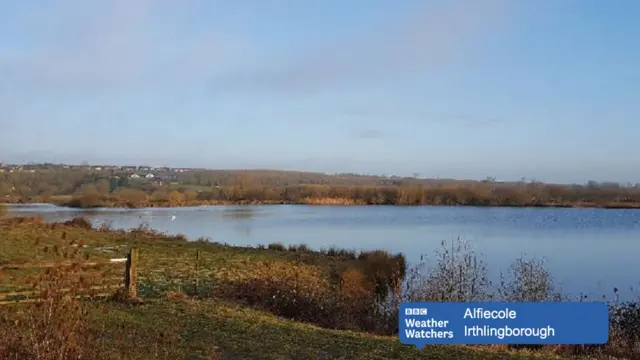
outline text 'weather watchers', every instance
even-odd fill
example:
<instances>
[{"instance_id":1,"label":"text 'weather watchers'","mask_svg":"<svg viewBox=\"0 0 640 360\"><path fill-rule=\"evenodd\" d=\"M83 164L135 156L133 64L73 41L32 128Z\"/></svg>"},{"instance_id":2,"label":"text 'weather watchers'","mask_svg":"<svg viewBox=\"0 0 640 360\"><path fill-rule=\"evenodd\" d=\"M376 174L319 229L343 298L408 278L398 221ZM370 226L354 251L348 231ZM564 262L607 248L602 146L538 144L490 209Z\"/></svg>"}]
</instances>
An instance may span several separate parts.
<instances>
[{"instance_id":1,"label":"text 'weather watchers'","mask_svg":"<svg viewBox=\"0 0 640 360\"><path fill-rule=\"evenodd\" d=\"M603 303L430 303L404 303L400 308L399 338L403 343L416 345L420 347L429 344L603 344L608 340L608 307Z\"/></svg>"}]
</instances>

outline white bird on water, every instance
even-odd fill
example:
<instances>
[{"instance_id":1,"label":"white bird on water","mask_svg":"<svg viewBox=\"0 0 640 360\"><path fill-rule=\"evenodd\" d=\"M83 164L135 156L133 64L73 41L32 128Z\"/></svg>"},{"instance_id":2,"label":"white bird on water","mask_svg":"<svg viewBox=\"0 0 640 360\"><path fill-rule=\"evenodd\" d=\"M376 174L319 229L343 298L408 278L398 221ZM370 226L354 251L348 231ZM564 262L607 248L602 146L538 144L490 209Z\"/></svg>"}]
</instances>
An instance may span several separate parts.
<instances>
[{"instance_id":1,"label":"white bird on water","mask_svg":"<svg viewBox=\"0 0 640 360\"><path fill-rule=\"evenodd\" d=\"M174 221L176 218L176 216L174 215L171 216L171 221Z\"/></svg>"}]
</instances>

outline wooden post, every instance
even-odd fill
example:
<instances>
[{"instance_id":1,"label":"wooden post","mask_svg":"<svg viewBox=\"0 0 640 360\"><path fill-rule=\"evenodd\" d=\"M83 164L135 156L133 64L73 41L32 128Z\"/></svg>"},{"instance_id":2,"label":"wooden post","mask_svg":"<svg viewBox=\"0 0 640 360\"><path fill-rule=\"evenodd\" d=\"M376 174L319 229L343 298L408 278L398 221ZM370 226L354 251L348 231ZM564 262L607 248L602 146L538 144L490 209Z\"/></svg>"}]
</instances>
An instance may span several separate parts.
<instances>
[{"instance_id":1,"label":"wooden post","mask_svg":"<svg viewBox=\"0 0 640 360\"><path fill-rule=\"evenodd\" d=\"M199 266L200 254L200 250L197 250L196 257L196 261L195 268L196 272L195 287L196 296L200 295L199 294L198 292L199 282Z\"/></svg>"},{"instance_id":2,"label":"wooden post","mask_svg":"<svg viewBox=\"0 0 640 360\"><path fill-rule=\"evenodd\" d=\"M127 292L130 299L135 299L137 295L136 286L136 276L138 253L138 248L131 248L127 256L127 259L125 271L125 287Z\"/></svg>"}]
</instances>

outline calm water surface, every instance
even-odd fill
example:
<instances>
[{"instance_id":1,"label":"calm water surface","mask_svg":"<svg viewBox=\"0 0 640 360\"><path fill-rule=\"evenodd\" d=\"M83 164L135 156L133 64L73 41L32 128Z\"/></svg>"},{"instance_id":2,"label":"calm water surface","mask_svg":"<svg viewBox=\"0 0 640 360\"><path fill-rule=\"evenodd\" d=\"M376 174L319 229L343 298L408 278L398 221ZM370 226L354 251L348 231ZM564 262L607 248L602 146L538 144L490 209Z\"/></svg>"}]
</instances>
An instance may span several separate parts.
<instances>
[{"instance_id":1,"label":"calm water surface","mask_svg":"<svg viewBox=\"0 0 640 360\"><path fill-rule=\"evenodd\" d=\"M466 207L427 206L423 207L277 205L273 206L223 206L124 210L120 209L101 209L91 212L37 204L10 206L10 215L39 215L50 221L67 220L79 214L90 216L94 224L109 223L115 228L131 229L144 223L157 230L171 234L181 233L192 239L207 237L215 241L237 245L252 245L279 242L289 245L304 243L316 249L333 246L365 250L380 248L404 253L410 262L418 262L423 253L428 261L444 240L449 241L461 238L471 243L474 249L485 256L491 278L497 281L501 270L505 270L520 255L545 258L549 268L564 292L572 294L587 293L591 296L607 295L610 299L614 286L620 288L622 300L640 296L640 210L568 209Z\"/></svg>"}]
</instances>

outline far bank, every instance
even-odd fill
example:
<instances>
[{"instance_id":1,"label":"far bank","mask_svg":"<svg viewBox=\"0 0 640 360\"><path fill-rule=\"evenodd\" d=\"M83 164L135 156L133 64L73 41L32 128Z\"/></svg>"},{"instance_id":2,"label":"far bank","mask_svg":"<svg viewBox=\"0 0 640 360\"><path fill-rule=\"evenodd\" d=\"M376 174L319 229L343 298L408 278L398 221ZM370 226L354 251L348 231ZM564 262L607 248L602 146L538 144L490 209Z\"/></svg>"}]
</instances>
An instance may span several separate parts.
<instances>
[{"instance_id":1,"label":"far bank","mask_svg":"<svg viewBox=\"0 0 640 360\"><path fill-rule=\"evenodd\" d=\"M128 208L193 206L206 205L262 205L279 204L328 205L396 205L400 206L423 205L525 207L575 207L631 209L640 208L640 184L599 183L591 181L583 185L575 184L551 184L532 181L500 182L490 179L480 181L441 179L429 179L343 175L327 175L299 172L263 171L193 171L177 174L170 181L144 177L133 179L131 174L91 169L64 169L53 168L26 172L0 173L0 201L15 203L30 203L43 202L75 208L122 207Z\"/></svg>"},{"instance_id":2,"label":"far bank","mask_svg":"<svg viewBox=\"0 0 640 360\"><path fill-rule=\"evenodd\" d=\"M535 208L589 208L612 209L640 209L640 202L590 202L578 201L550 202L542 203L533 201L520 203L493 201L442 201L438 199L419 201L408 203L398 201L376 202L366 201L362 199L338 198L304 198L297 201L283 200L242 199L236 200L160 200L151 198L134 200L107 195L89 199L82 196L61 195L48 197L7 197L0 204L50 204L62 207L81 209L108 208L125 208L132 209L155 208L169 208L207 206L254 205L284 205L349 206L396 206L400 207L411 206L457 206L490 207Z\"/></svg>"}]
</instances>

